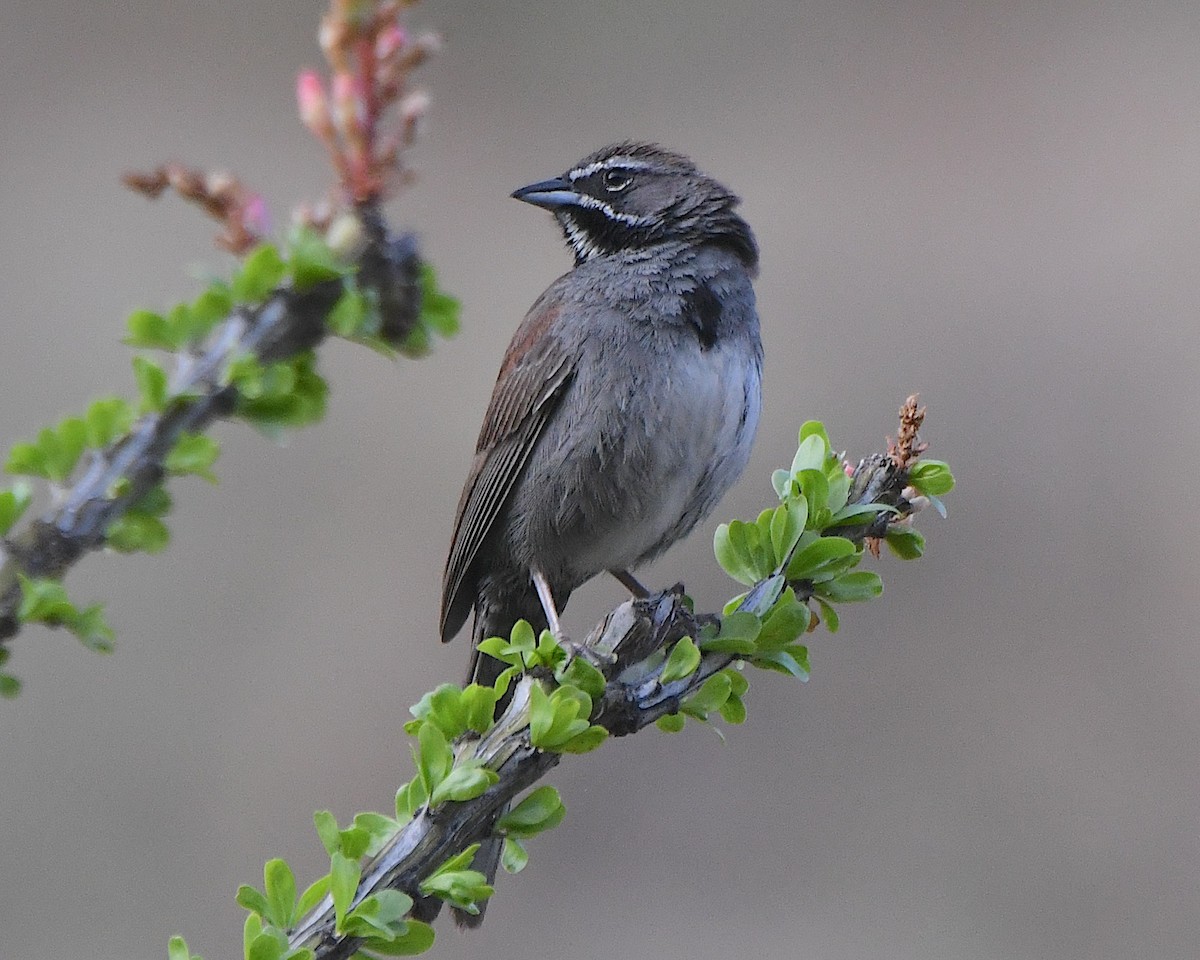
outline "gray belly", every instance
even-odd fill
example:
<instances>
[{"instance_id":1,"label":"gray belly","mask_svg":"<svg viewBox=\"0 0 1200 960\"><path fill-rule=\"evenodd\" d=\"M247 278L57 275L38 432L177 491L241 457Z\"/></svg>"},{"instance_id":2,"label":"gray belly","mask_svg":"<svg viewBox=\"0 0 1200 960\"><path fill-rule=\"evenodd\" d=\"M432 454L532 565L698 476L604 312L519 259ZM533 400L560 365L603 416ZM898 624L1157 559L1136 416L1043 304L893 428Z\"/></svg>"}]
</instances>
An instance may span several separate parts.
<instances>
[{"instance_id":1,"label":"gray belly","mask_svg":"<svg viewBox=\"0 0 1200 960\"><path fill-rule=\"evenodd\" d=\"M684 351L642 372L631 370L600 383L584 370L538 443L513 502L508 524L515 537L509 541L520 563L542 570L557 588L572 589L606 569L628 569L650 560L686 534L709 513L741 473L749 456L760 410L760 370L748 344L722 344L703 352L693 340Z\"/></svg>"}]
</instances>

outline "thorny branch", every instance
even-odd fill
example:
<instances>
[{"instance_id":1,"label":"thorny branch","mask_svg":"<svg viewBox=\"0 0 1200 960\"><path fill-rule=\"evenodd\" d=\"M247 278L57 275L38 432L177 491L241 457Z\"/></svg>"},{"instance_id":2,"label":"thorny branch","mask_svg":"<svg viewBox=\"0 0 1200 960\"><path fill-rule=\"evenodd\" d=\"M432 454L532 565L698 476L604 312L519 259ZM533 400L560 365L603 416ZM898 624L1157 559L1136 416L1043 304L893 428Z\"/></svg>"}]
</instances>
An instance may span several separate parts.
<instances>
[{"instance_id":1,"label":"thorny branch","mask_svg":"<svg viewBox=\"0 0 1200 960\"><path fill-rule=\"evenodd\" d=\"M528 675L518 683L512 700L498 722L472 746L459 743L456 762L476 758L497 772L499 780L477 799L421 810L364 868L354 904L384 889L400 890L414 899L413 917L430 921L440 904L421 897L418 884L449 857L492 834L497 817L516 797L556 766L563 755L534 749L529 740L529 690L538 680ZM594 653L607 681L603 696L597 700L590 721L617 737L636 733L665 715L676 713L683 701L710 678L740 659L734 655L706 653L692 675L664 684L659 679L665 663L657 653L684 636L698 636L702 625L715 617L695 614L684 604L682 585L651 596L624 602L595 627L581 645ZM860 462L853 472L850 504L885 504L907 515L906 470L891 456L875 455ZM344 960L354 955L362 941L336 934L332 901L327 898L291 933L290 946L311 948L318 960ZM812 585L789 583L780 574L758 583L743 599L740 609L763 616L787 585L803 600ZM841 529L836 533L860 543L870 536L882 536L895 515L879 515L878 519L853 530Z\"/></svg>"},{"instance_id":2,"label":"thorny branch","mask_svg":"<svg viewBox=\"0 0 1200 960\"><path fill-rule=\"evenodd\" d=\"M322 282L302 291L282 287L256 307L239 307L222 323L201 354L183 353L178 357L172 385L173 399L163 411L141 417L127 434L94 456L88 468L52 510L21 528L3 542L3 562L0 566L0 642L17 634L22 593L18 576L60 578L85 555L104 546L106 529L165 477L165 459L183 434L200 432L234 412L236 390L225 382L230 363L247 353L268 364L316 347L326 336L325 318L343 290L341 280ZM402 342L420 313L419 255L412 235L391 236L374 206L364 206L358 211L366 241L358 255L357 284L378 294L384 329L396 334L394 342Z\"/></svg>"},{"instance_id":3,"label":"thorny branch","mask_svg":"<svg viewBox=\"0 0 1200 960\"><path fill-rule=\"evenodd\" d=\"M299 212L300 222L327 235L349 224L339 248L347 251L359 290L371 296L379 308L379 338L400 347L417 324L421 308L420 260L414 236L390 234L380 212L381 203L413 176L403 160L429 104L427 94L412 87L412 73L440 47L435 33L410 34L401 24L402 11L416 0L332 0L321 22L320 43L331 73L327 81L317 70L303 70L296 81L300 119L329 150L339 182L329 201ZM104 546L106 531L165 477L166 457L185 433L198 433L234 412L238 396L227 375L234 361L247 355L265 363L287 359L317 346L326 336L326 317L344 289L341 280L328 280L300 290L280 287L258 305L237 307L202 346L178 354L166 409L140 418L126 434L93 455L80 480L57 497L54 508L0 540L0 647L20 630L21 577L59 579L83 556ZM262 198L230 175L206 173L181 163L167 163L150 172L126 174L125 185L153 199L169 188L223 225L216 244L238 255L247 252L265 234L266 212Z\"/></svg>"}]
</instances>

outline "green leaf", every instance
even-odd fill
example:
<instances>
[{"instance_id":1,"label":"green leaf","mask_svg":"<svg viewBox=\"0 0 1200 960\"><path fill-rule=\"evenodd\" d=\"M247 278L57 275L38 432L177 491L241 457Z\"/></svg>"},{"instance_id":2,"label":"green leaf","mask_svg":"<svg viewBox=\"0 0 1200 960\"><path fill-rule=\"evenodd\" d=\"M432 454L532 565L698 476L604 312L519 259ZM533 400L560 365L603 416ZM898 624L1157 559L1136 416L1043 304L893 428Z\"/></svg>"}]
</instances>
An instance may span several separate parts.
<instances>
[{"instance_id":1,"label":"green leaf","mask_svg":"<svg viewBox=\"0 0 1200 960\"><path fill-rule=\"evenodd\" d=\"M728 699L732 691L732 684L728 676L722 672L708 678L697 692L687 699L686 705L696 711L704 713L719 709Z\"/></svg>"},{"instance_id":2,"label":"green leaf","mask_svg":"<svg viewBox=\"0 0 1200 960\"><path fill-rule=\"evenodd\" d=\"M363 947L372 954L387 956L409 956L424 953L433 945L435 938L434 930L429 924L410 919L405 922L406 932L389 942L371 938L364 939ZM362 956L361 952L355 956Z\"/></svg>"},{"instance_id":3,"label":"green leaf","mask_svg":"<svg viewBox=\"0 0 1200 960\"><path fill-rule=\"evenodd\" d=\"M923 494L930 496L943 496L951 491L956 483L947 463L939 460L927 460L923 459L910 466L908 473L908 480L910 484Z\"/></svg>"},{"instance_id":4,"label":"green leaf","mask_svg":"<svg viewBox=\"0 0 1200 960\"><path fill-rule=\"evenodd\" d=\"M823 475L827 455L830 448L823 429L818 432L811 432L805 436L802 429L801 439L791 466L792 475L798 475L807 470L812 470Z\"/></svg>"},{"instance_id":5,"label":"green leaf","mask_svg":"<svg viewBox=\"0 0 1200 960\"><path fill-rule=\"evenodd\" d=\"M97 449L104 448L119 436L128 432L135 418L134 411L126 399L116 397L109 397L93 401L89 406L84 417L87 446Z\"/></svg>"},{"instance_id":6,"label":"green leaf","mask_svg":"<svg viewBox=\"0 0 1200 960\"><path fill-rule=\"evenodd\" d=\"M372 838L371 832L355 825L339 832L338 839L340 852L346 857L356 861L362 858L371 846Z\"/></svg>"},{"instance_id":7,"label":"green leaf","mask_svg":"<svg viewBox=\"0 0 1200 960\"><path fill-rule=\"evenodd\" d=\"M784 562L803 534L808 514L807 500L802 496L785 503L772 511L770 526L770 535L775 561L775 570Z\"/></svg>"},{"instance_id":8,"label":"green leaf","mask_svg":"<svg viewBox=\"0 0 1200 960\"><path fill-rule=\"evenodd\" d=\"M533 790L514 807L500 818L496 827L510 837L527 838L557 826L565 815L566 809L557 790L553 787L546 785Z\"/></svg>"},{"instance_id":9,"label":"green leaf","mask_svg":"<svg viewBox=\"0 0 1200 960\"><path fill-rule=\"evenodd\" d=\"M493 687L472 683L463 690L462 704L466 728L482 734L489 730L493 724L498 696Z\"/></svg>"},{"instance_id":10,"label":"green leaf","mask_svg":"<svg viewBox=\"0 0 1200 960\"><path fill-rule=\"evenodd\" d=\"M587 694L592 700L596 700L603 696L606 684L604 674L584 658L576 656L570 659L565 668L556 673L556 679L559 683L573 685Z\"/></svg>"},{"instance_id":11,"label":"green leaf","mask_svg":"<svg viewBox=\"0 0 1200 960\"><path fill-rule=\"evenodd\" d=\"M213 439L203 434L183 434L167 456L164 463L165 468L169 474L176 475L196 474L212 483L216 483L216 478L210 469L220 453L219 444Z\"/></svg>"},{"instance_id":12,"label":"green leaf","mask_svg":"<svg viewBox=\"0 0 1200 960\"><path fill-rule=\"evenodd\" d=\"M359 862L346 857L340 852L334 852L331 858L330 891L334 903L336 920L339 930L354 898L361 876L361 868Z\"/></svg>"},{"instance_id":13,"label":"green leaf","mask_svg":"<svg viewBox=\"0 0 1200 960\"><path fill-rule=\"evenodd\" d=\"M422 263L420 274L422 291L421 312L420 318L423 325L444 338L449 338L457 334L459 327L460 304L458 300L439 289L434 270L430 265Z\"/></svg>"},{"instance_id":14,"label":"green leaf","mask_svg":"<svg viewBox=\"0 0 1200 960\"><path fill-rule=\"evenodd\" d=\"M222 382L237 389L241 398L248 399L255 399L262 396L265 367L253 353L242 353L230 360L224 371Z\"/></svg>"},{"instance_id":15,"label":"green leaf","mask_svg":"<svg viewBox=\"0 0 1200 960\"><path fill-rule=\"evenodd\" d=\"M319 234L310 228L296 229L289 238L287 267L298 290L304 290L322 282L333 280L348 275L351 270L334 252Z\"/></svg>"},{"instance_id":16,"label":"green leaf","mask_svg":"<svg viewBox=\"0 0 1200 960\"><path fill-rule=\"evenodd\" d=\"M558 752L572 754L583 754L596 749L605 742L609 735L607 729L598 725L590 725L581 732L559 743L555 748Z\"/></svg>"},{"instance_id":17,"label":"green leaf","mask_svg":"<svg viewBox=\"0 0 1200 960\"><path fill-rule=\"evenodd\" d=\"M9 489L0 492L0 537L6 536L16 522L28 507L32 500L32 489L29 484L19 480Z\"/></svg>"},{"instance_id":18,"label":"green leaf","mask_svg":"<svg viewBox=\"0 0 1200 960\"><path fill-rule=\"evenodd\" d=\"M0 673L0 698L8 699L12 699L19 695L21 687L21 683L19 679L9 674Z\"/></svg>"},{"instance_id":19,"label":"green leaf","mask_svg":"<svg viewBox=\"0 0 1200 960\"><path fill-rule=\"evenodd\" d=\"M856 571L844 574L834 579L815 586L813 590L831 602L863 602L879 596L883 591L883 584L878 574L873 571Z\"/></svg>"},{"instance_id":20,"label":"green leaf","mask_svg":"<svg viewBox=\"0 0 1200 960\"><path fill-rule=\"evenodd\" d=\"M22 622L41 622L51 626L59 626L73 621L78 615L78 611L68 599L66 591L61 582L45 578L30 578L18 572L18 577L22 592L22 599L17 612L18 619Z\"/></svg>"},{"instance_id":21,"label":"green leaf","mask_svg":"<svg viewBox=\"0 0 1200 960\"><path fill-rule=\"evenodd\" d=\"M132 507L137 512L152 516L163 516L171 510L172 500L164 485L160 484L150 488Z\"/></svg>"},{"instance_id":22,"label":"green leaf","mask_svg":"<svg viewBox=\"0 0 1200 960\"><path fill-rule=\"evenodd\" d=\"M821 612L821 618L830 633L837 633L840 625L840 619L834 608L824 600L819 597L815 597Z\"/></svg>"},{"instance_id":23,"label":"green leaf","mask_svg":"<svg viewBox=\"0 0 1200 960\"><path fill-rule=\"evenodd\" d=\"M160 552L168 545L170 537L169 529L163 521L157 517L136 511L130 511L110 524L106 533L106 545L119 552L128 553L143 551L153 554Z\"/></svg>"},{"instance_id":24,"label":"green leaf","mask_svg":"<svg viewBox=\"0 0 1200 960\"><path fill-rule=\"evenodd\" d=\"M789 580L811 580L815 582L824 579L830 579L857 565L861 555L860 549L853 542L841 537L832 536L815 538L796 552L788 566L786 575Z\"/></svg>"},{"instance_id":25,"label":"green leaf","mask_svg":"<svg viewBox=\"0 0 1200 960\"><path fill-rule=\"evenodd\" d=\"M509 665L523 667L523 659L521 651L504 639L499 637L492 637L483 640L478 644L477 649L481 654L491 657Z\"/></svg>"},{"instance_id":26,"label":"green leaf","mask_svg":"<svg viewBox=\"0 0 1200 960\"><path fill-rule=\"evenodd\" d=\"M340 850L340 837L339 830L336 820L331 812L322 810L315 812L313 817L315 828L327 853L331 856Z\"/></svg>"},{"instance_id":27,"label":"green leaf","mask_svg":"<svg viewBox=\"0 0 1200 960\"><path fill-rule=\"evenodd\" d=\"M702 634L700 649L706 653L721 653L741 656L753 653L756 648L756 640L761 628L761 622L758 617L747 611L729 613L722 619L718 633L713 637L706 637Z\"/></svg>"},{"instance_id":28,"label":"green leaf","mask_svg":"<svg viewBox=\"0 0 1200 960\"><path fill-rule=\"evenodd\" d=\"M797 472L795 476L808 505L807 525L816 528L823 527L829 513L830 485L825 473L818 469L807 469Z\"/></svg>"},{"instance_id":29,"label":"green leaf","mask_svg":"<svg viewBox=\"0 0 1200 960\"><path fill-rule=\"evenodd\" d=\"M447 870L443 867L420 883L419 890L426 896L435 895L470 913L478 913L477 902L486 899L494 892L493 887L488 884L484 875L477 870ZM479 845L475 843L471 848L473 856Z\"/></svg>"},{"instance_id":30,"label":"green leaf","mask_svg":"<svg viewBox=\"0 0 1200 960\"><path fill-rule=\"evenodd\" d=\"M714 551L719 562L728 575L739 582L751 585L773 573L774 559L769 540L769 518L765 525L768 532L766 537L757 522L751 523L736 520L719 526L714 536Z\"/></svg>"},{"instance_id":31,"label":"green leaf","mask_svg":"<svg viewBox=\"0 0 1200 960\"><path fill-rule=\"evenodd\" d=\"M807 650L803 645L793 644L781 650L773 651L751 660L754 666L775 671L804 680L808 679L810 669L807 657Z\"/></svg>"},{"instance_id":32,"label":"green leaf","mask_svg":"<svg viewBox=\"0 0 1200 960\"><path fill-rule=\"evenodd\" d=\"M383 890L368 896L345 918L340 928L342 935L376 939L380 941L390 943L407 932L407 926L403 916L412 908L413 900L397 890Z\"/></svg>"},{"instance_id":33,"label":"green leaf","mask_svg":"<svg viewBox=\"0 0 1200 960\"><path fill-rule=\"evenodd\" d=\"M674 645L667 659L659 681L663 685L690 675L697 669L701 661L700 651L690 637L685 636Z\"/></svg>"},{"instance_id":34,"label":"green leaf","mask_svg":"<svg viewBox=\"0 0 1200 960\"><path fill-rule=\"evenodd\" d=\"M833 445L830 441L823 422L810 420L805 422L801 427L799 431L799 443L802 444L810 437L819 437L823 442L825 450L829 451L833 449Z\"/></svg>"},{"instance_id":35,"label":"green leaf","mask_svg":"<svg viewBox=\"0 0 1200 960\"><path fill-rule=\"evenodd\" d=\"M376 812L364 812L356 815L353 822L355 829L363 831L368 835L369 840L365 851L365 855L372 855L380 849L399 831L401 824L395 819Z\"/></svg>"},{"instance_id":36,"label":"green leaf","mask_svg":"<svg viewBox=\"0 0 1200 960\"><path fill-rule=\"evenodd\" d=\"M282 932L272 927L268 927L251 941L246 952L247 960L281 960L288 947L286 938Z\"/></svg>"},{"instance_id":37,"label":"green leaf","mask_svg":"<svg viewBox=\"0 0 1200 960\"><path fill-rule=\"evenodd\" d=\"M286 861L276 858L268 861L264 867L264 888L268 902L269 912L264 915L269 922L283 929L290 927L294 919L293 915L296 899L296 887L294 874Z\"/></svg>"},{"instance_id":38,"label":"green leaf","mask_svg":"<svg viewBox=\"0 0 1200 960\"><path fill-rule=\"evenodd\" d=\"M726 701L719 709L720 714L726 722L735 725L739 725L744 723L747 715L745 706L740 697L731 693L729 697Z\"/></svg>"},{"instance_id":39,"label":"green leaf","mask_svg":"<svg viewBox=\"0 0 1200 960\"><path fill-rule=\"evenodd\" d=\"M315 356L310 350L292 358L264 368L256 396L239 395L237 415L272 435L284 427L299 427L318 421L324 414L329 386L316 370Z\"/></svg>"},{"instance_id":40,"label":"green leaf","mask_svg":"<svg viewBox=\"0 0 1200 960\"><path fill-rule=\"evenodd\" d=\"M328 894L330 886L330 875L326 874L310 885L300 897L296 907L296 917L303 917L316 907L319 902Z\"/></svg>"},{"instance_id":41,"label":"green leaf","mask_svg":"<svg viewBox=\"0 0 1200 960\"><path fill-rule=\"evenodd\" d=\"M57 433L59 444L59 456L56 475L52 472L52 478L64 482L69 478L87 444L87 429L83 419L75 417L70 417L63 420L57 427Z\"/></svg>"},{"instance_id":42,"label":"green leaf","mask_svg":"<svg viewBox=\"0 0 1200 960\"><path fill-rule=\"evenodd\" d=\"M244 884L239 886L236 895L236 902L245 909L257 915L270 919L270 904L264 893L249 885Z\"/></svg>"},{"instance_id":43,"label":"green leaf","mask_svg":"<svg viewBox=\"0 0 1200 960\"><path fill-rule=\"evenodd\" d=\"M162 411L166 405L168 394L167 389L168 379L165 370L158 364L143 356L135 356L132 362L143 413Z\"/></svg>"},{"instance_id":44,"label":"green leaf","mask_svg":"<svg viewBox=\"0 0 1200 960\"><path fill-rule=\"evenodd\" d=\"M684 729L686 722L686 717L681 713L675 713L662 716L656 721L656 725L660 730L670 733L677 733Z\"/></svg>"},{"instance_id":45,"label":"green leaf","mask_svg":"<svg viewBox=\"0 0 1200 960\"><path fill-rule=\"evenodd\" d=\"M834 514L838 513L846 507L851 484L851 479L846 470L846 465L835 455L831 454L827 459L824 473L828 486L827 509Z\"/></svg>"},{"instance_id":46,"label":"green leaf","mask_svg":"<svg viewBox=\"0 0 1200 960\"><path fill-rule=\"evenodd\" d=\"M898 513L896 509L888 505L879 503L850 505L843 507L833 514L830 519L830 525L838 527L869 523L882 513Z\"/></svg>"},{"instance_id":47,"label":"green leaf","mask_svg":"<svg viewBox=\"0 0 1200 960\"><path fill-rule=\"evenodd\" d=\"M570 752L586 752L600 745L598 734L589 732L587 717L592 711L592 699L576 686L560 686L548 698L538 683L530 691L529 742L541 750L552 750ZM588 736L568 749L568 742L588 731Z\"/></svg>"},{"instance_id":48,"label":"green leaf","mask_svg":"<svg viewBox=\"0 0 1200 960\"><path fill-rule=\"evenodd\" d=\"M418 733L419 748L415 759L417 768L426 792L431 798L436 788L449 774L453 765L453 754L444 735L436 725L427 723L423 725Z\"/></svg>"},{"instance_id":49,"label":"green leaf","mask_svg":"<svg viewBox=\"0 0 1200 960\"><path fill-rule=\"evenodd\" d=\"M243 956L248 958L251 945L263 931L263 927L261 918L256 912L251 912L247 916L243 926Z\"/></svg>"},{"instance_id":50,"label":"green leaf","mask_svg":"<svg viewBox=\"0 0 1200 960\"><path fill-rule=\"evenodd\" d=\"M889 548L894 554L902 559L917 559L923 555L925 548L925 538L917 531L913 529L893 528L888 530L885 540Z\"/></svg>"},{"instance_id":51,"label":"green leaf","mask_svg":"<svg viewBox=\"0 0 1200 960\"><path fill-rule=\"evenodd\" d=\"M529 856L523 844L518 840L510 836L504 840L501 855L501 864L507 873L516 874L522 871L528 863Z\"/></svg>"},{"instance_id":52,"label":"green leaf","mask_svg":"<svg viewBox=\"0 0 1200 960\"><path fill-rule=\"evenodd\" d=\"M401 820L406 820L412 817L415 812L427 803L428 794L419 776L418 776L398 790L396 796L396 815Z\"/></svg>"},{"instance_id":53,"label":"green leaf","mask_svg":"<svg viewBox=\"0 0 1200 960\"><path fill-rule=\"evenodd\" d=\"M184 938L180 936L172 936L168 943L168 960L193 960L192 956Z\"/></svg>"},{"instance_id":54,"label":"green leaf","mask_svg":"<svg viewBox=\"0 0 1200 960\"><path fill-rule=\"evenodd\" d=\"M189 332L192 339L202 339L220 323L227 319L233 308L233 297L231 289L223 283L215 282L205 289L192 303L189 311L190 319L190 327Z\"/></svg>"},{"instance_id":55,"label":"green leaf","mask_svg":"<svg viewBox=\"0 0 1200 960\"><path fill-rule=\"evenodd\" d=\"M800 496L799 488L789 470L777 469L772 474L772 485L776 493L781 500Z\"/></svg>"},{"instance_id":56,"label":"green leaf","mask_svg":"<svg viewBox=\"0 0 1200 960\"><path fill-rule=\"evenodd\" d=\"M262 244L249 253L244 259L240 268L231 281L231 296L239 302L256 302L265 299L283 280L286 268L278 250L272 244Z\"/></svg>"},{"instance_id":57,"label":"green leaf","mask_svg":"<svg viewBox=\"0 0 1200 960\"><path fill-rule=\"evenodd\" d=\"M162 315L146 310L139 309L131 313L126 322L128 333L123 342L134 348L157 349L172 351L178 348L181 344L176 338L171 327Z\"/></svg>"},{"instance_id":58,"label":"green leaf","mask_svg":"<svg viewBox=\"0 0 1200 960\"><path fill-rule=\"evenodd\" d=\"M799 638L807 630L810 620L810 614L808 608L797 600L794 590L788 587L764 619L762 628L756 639L756 655L781 649Z\"/></svg>"},{"instance_id":59,"label":"green leaf","mask_svg":"<svg viewBox=\"0 0 1200 960\"><path fill-rule=\"evenodd\" d=\"M104 618L104 608L102 604L93 604L78 613L67 625L68 629L91 651L99 653L110 653L114 648L115 634Z\"/></svg>"},{"instance_id":60,"label":"green leaf","mask_svg":"<svg viewBox=\"0 0 1200 960\"><path fill-rule=\"evenodd\" d=\"M554 708L540 683L534 683L530 689L530 727L531 741L536 747L545 740L554 723Z\"/></svg>"},{"instance_id":61,"label":"green leaf","mask_svg":"<svg viewBox=\"0 0 1200 960\"><path fill-rule=\"evenodd\" d=\"M327 326L332 334L342 337L352 337L361 332L370 312L370 305L365 296L357 290L347 288L331 310L327 319Z\"/></svg>"},{"instance_id":62,"label":"green leaf","mask_svg":"<svg viewBox=\"0 0 1200 960\"><path fill-rule=\"evenodd\" d=\"M10 451L5 467L6 472L15 475L49 477L49 470L45 454L37 443L20 442L13 445Z\"/></svg>"},{"instance_id":63,"label":"green leaf","mask_svg":"<svg viewBox=\"0 0 1200 960\"><path fill-rule=\"evenodd\" d=\"M733 666L727 667L723 672L730 680L731 688L731 694L739 697L744 696L748 689L749 683L741 671Z\"/></svg>"},{"instance_id":64,"label":"green leaf","mask_svg":"<svg viewBox=\"0 0 1200 960\"><path fill-rule=\"evenodd\" d=\"M498 781L499 777L494 771L483 767L464 763L457 766L433 789L430 799L430 806L435 807L448 800L459 802L469 800L481 795L492 785Z\"/></svg>"}]
</instances>

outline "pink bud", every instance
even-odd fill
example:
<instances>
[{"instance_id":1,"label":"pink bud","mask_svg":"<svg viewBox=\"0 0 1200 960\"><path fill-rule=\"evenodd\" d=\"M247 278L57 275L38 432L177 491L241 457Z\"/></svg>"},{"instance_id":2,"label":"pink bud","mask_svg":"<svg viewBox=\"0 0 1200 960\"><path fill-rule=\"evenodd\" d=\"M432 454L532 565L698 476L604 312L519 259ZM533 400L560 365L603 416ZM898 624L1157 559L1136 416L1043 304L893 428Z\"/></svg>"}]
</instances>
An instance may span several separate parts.
<instances>
[{"instance_id":1,"label":"pink bud","mask_svg":"<svg viewBox=\"0 0 1200 960\"><path fill-rule=\"evenodd\" d=\"M241 211L241 219L244 226L247 231L258 236L263 236L270 232L270 221L268 209L264 198L257 194L250 194L246 199Z\"/></svg>"},{"instance_id":2,"label":"pink bud","mask_svg":"<svg viewBox=\"0 0 1200 960\"><path fill-rule=\"evenodd\" d=\"M320 77L316 70L302 70L297 79L296 91L299 114L304 125L317 136L324 140L331 140L334 133L330 116L328 100Z\"/></svg>"},{"instance_id":3,"label":"pink bud","mask_svg":"<svg viewBox=\"0 0 1200 960\"><path fill-rule=\"evenodd\" d=\"M397 51L404 46L407 41L407 36L404 30L398 25L393 23L382 29L376 38L375 51L378 60L385 61L394 56Z\"/></svg>"}]
</instances>

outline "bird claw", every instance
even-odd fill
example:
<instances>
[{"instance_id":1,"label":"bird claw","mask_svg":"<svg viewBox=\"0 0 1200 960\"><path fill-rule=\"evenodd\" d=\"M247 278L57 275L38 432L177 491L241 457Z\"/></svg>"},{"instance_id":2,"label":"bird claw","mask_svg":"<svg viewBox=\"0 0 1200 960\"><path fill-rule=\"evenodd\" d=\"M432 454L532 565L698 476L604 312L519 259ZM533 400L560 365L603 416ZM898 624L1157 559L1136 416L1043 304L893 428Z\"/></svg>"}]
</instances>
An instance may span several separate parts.
<instances>
[{"instance_id":1,"label":"bird claw","mask_svg":"<svg viewBox=\"0 0 1200 960\"><path fill-rule=\"evenodd\" d=\"M555 632L555 640L567 655L562 667L563 670L567 669L575 658L579 658L602 673L616 662L616 656L611 653L603 653L588 645L574 642L564 634Z\"/></svg>"}]
</instances>

